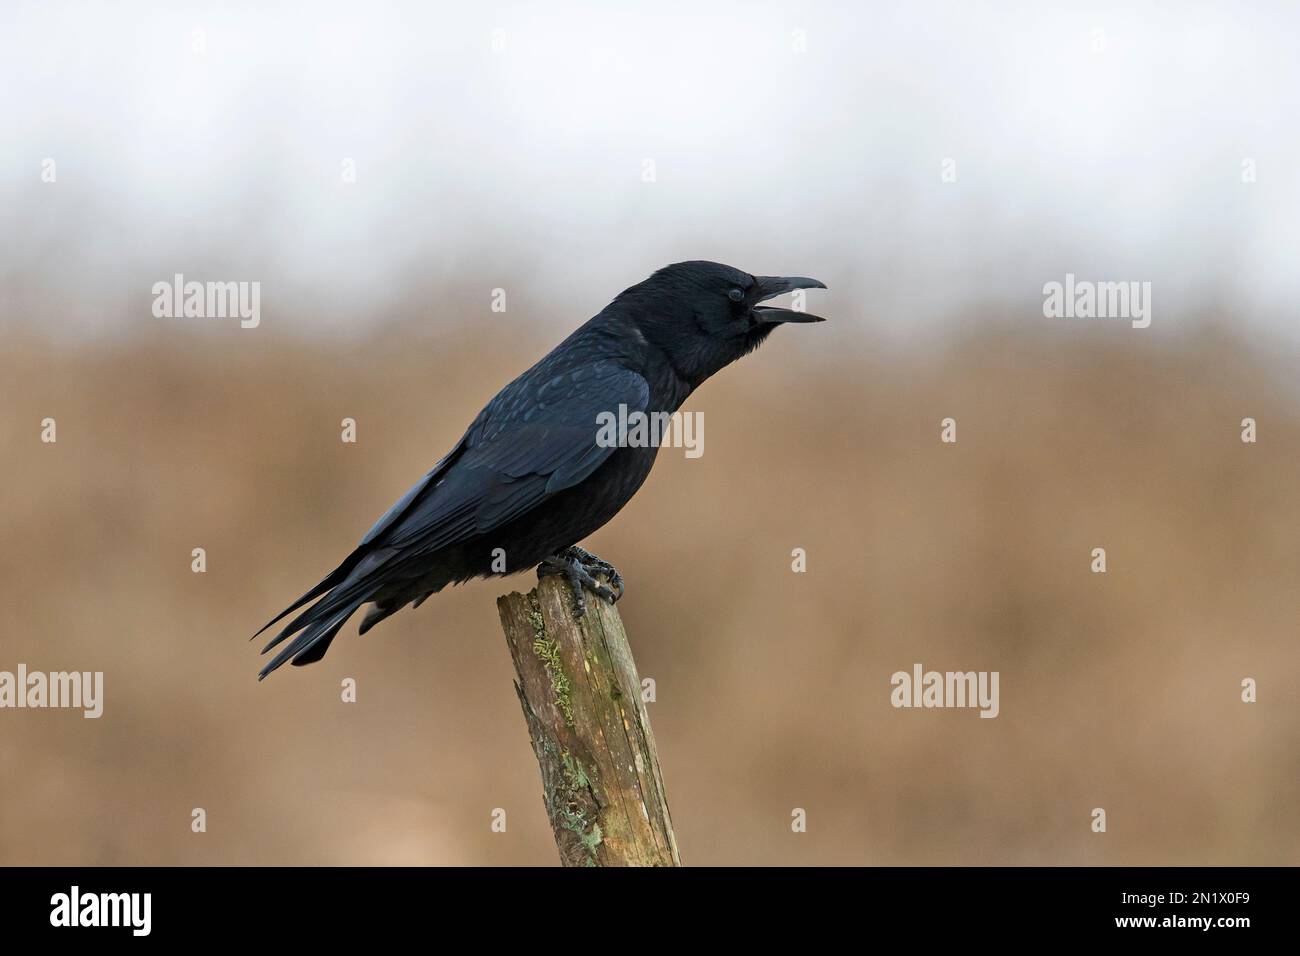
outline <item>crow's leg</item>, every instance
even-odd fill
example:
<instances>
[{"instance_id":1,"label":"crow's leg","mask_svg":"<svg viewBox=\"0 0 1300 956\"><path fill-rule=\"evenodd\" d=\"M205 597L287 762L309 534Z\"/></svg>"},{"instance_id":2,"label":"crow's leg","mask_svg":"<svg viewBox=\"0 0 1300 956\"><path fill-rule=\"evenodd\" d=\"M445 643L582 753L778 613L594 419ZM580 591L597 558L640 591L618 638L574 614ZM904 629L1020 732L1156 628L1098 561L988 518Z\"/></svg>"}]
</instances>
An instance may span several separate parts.
<instances>
[{"instance_id":1,"label":"crow's leg","mask_svg":"<svg viewBox=\"0 0 1300 956\"><path fill-rule=\"evenodd\" d=\"M537 567L538 578L554 575L562 575L567 580L574 598L574 616L579 619L586 613L585 591L589 591L613 604L622 594L622 581L611 565L580 549L567 548L543 560ZM597 580L593 572L606 574L612 583L616 583L616 591Z\"/></svg>"}]
</instances>

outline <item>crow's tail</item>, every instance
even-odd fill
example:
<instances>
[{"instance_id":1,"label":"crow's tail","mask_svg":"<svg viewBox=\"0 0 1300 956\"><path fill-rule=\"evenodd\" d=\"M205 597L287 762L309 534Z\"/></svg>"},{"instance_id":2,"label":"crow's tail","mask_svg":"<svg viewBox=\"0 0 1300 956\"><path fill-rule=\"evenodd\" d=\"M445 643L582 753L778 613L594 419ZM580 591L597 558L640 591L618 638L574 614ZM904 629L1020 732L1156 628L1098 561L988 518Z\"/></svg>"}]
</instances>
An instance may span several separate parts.
<instances>
[{"instance_id":1,"label":"crow's tail","mask_svg":"<svg viewBox=\"0 0 1300 956\"><path fill-rule=\"evenodd\" d=\"M364 603L364 599L351 602L334 614L314 619L258 673L259 681L288 661L299 667L317 661L324 656L332 641L348 618ZM278 638L264 649L264 654L282 638Z\"/></svg>"},{"instance_id":2,"label":"crow's tail","mask_svg":"<svg viewBox=\"0 0 1300 956\"><path fill-rule=\"evenodd\" d=\"M308 602L319 599L290 622L262 649L265 654L291 636L296 635L259 673L259 681L288 661L297 666L308 664L320 660L343 625L360 606L370 600L380 581L377 571L393 553L386 550L368 554L360 560L354 555L260 630L259 634Z\"/></svg>"}]
</instances>

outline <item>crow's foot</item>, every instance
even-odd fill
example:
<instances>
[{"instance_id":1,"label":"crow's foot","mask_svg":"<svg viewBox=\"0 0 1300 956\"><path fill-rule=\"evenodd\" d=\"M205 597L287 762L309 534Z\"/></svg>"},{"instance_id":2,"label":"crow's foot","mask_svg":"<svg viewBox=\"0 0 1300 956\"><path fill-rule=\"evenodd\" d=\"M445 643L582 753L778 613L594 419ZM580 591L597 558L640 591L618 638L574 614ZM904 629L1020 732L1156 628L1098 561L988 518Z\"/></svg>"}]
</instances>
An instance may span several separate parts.
<instances>
[{"instance_id":1,"label":"crow's foot","mask_svg":"<svg viewBox=\"0 0 1300 956\"><path fill-rule=\"evenodd\" d=\"M552 575L563 575L570 586L574 600L574 617L581 618L586 612L585 591L589 591L613 604L624 594L623 578L611 564L577 546L564 549L545 559L537 566L538 579ZM609 587L597 579L596 575L602 575L609 581Z\"/></svg>"},{"instance_id":2,"label":"crow's foot","mask_svg":"<svg viewBox=\"0 0 1300 956\"><path fill-rule=\"evenodd\" d=\"M624 582L622 576L613 565L580 547L574 546L566 550L582 564L590 575L603 575L614 593L614 602L621 598L624 592Z\"/></svg>"}]
</instances>

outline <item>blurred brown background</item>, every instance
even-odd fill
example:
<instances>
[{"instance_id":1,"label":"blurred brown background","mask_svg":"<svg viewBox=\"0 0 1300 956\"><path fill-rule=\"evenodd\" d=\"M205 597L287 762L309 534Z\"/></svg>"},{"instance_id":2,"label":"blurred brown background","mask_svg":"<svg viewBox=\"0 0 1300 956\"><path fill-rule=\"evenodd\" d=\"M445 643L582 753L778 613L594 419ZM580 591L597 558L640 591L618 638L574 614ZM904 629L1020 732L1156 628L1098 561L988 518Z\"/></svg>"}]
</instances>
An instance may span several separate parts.
<instances>
[{"instance_id":1,"label":"blurred brown background","mask_svg":"<svg viewBox=\"0 0 1300 956\"><path fill-rule=\"evenodd\" d=\"M942 348L881 352L849 347L811 357L797 337L842 338L845 321L782 330L757 353L707 384L686 407L705 412L705 452L697 461L666 449L645 490L590 543L630 579L622 608L642 673L658 683L651 711L684 857L691 864L1297 863L1300 832L1300 651L1296 638L1298 413L1275 379L1285 367L1209 330L1173 345L1118 325L1046 332L993 323ZM0 598L6 608L1 666L105 671L105 716L30 710L0 712L0 861L7 863L553 863L554 852L493 597L530 579L471 583L396 616L360 640L350 624L323 663L254 680L261 659L247 635L336 563L377 515L444 451L493 390L548 346L488 319L448 337L406 328L346 347L318 347L234 329L208 334L174 326L157 341L82 350L52 347L30 333L9 342L0 365L7 392ZM1000 670L1002 714L891 709L889 675L917 661L937 670ZM58 444L38 442L42 417L58 419ZM958 419L957 445L939 443L939 420ZM1091 548L1107 548L1109 573L1089 573ZM1239 441L1242 417L1259 420L1259 444ZM1259 680L1259 703L1239 702L1241 678ZM358 420L358 444L339 442L341 418ZM208 833L190 833L191 808L207 809ZM808 573L791 573L791 548L807 548ZM358 679L358 703L339 701L344 676ZM190 572L191 548L207 548L208 572ZM791 808L808 810L808 833L791 833ZM1088 830L1095 806L1109 813L1106 835ZM508 810L508 832L489 832L495 807Z\"/></svg>"}]
</instances>

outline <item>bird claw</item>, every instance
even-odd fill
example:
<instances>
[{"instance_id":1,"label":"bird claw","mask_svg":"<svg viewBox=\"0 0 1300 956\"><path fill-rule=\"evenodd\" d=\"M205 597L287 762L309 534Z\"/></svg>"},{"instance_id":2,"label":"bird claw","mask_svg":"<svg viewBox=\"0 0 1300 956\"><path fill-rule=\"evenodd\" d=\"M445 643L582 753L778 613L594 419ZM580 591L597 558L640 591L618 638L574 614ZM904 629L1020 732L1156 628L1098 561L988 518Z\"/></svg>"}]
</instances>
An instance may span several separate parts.
<instances>
[{"instance_id":1,"label":"bird claw","mask_svg":"<svg viewBox=\"0 0 1300 956\"><path fill-rule=\"evenodd\" d=\"M554 575L563 575L570 587L574 600L574 618L582 618L586 611L586 590L605 600L612 605L624 595L624 583L622 577L613 566L587 551L575 546L563 550L543 560L537 567L538 578ZM605 576L609 586L597 579L596 574Z\"/></svg>"},{"instance_id":2,"label":"bird claw","mask_svg":"<svg viewBox=\"0 0 1300 956\"><path fill-rule=\"evenodd\" d=\"M580 547L574 546L567 551L580 562L589 575L603 575L615 594L610 603L614 603L623 596L625 588L623 577L613 565Z\"/></svg>"}]
</instances>

